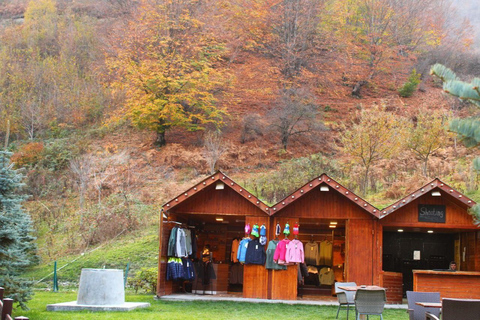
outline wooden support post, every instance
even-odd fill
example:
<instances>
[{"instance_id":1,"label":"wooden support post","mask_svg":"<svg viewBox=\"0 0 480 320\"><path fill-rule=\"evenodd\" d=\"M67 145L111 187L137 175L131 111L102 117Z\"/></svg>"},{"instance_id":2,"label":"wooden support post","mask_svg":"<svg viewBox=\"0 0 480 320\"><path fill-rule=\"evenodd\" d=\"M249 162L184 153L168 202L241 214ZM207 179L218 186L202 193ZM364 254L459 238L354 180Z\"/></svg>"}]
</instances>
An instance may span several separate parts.
<instances>
[{"instance_id":1,"label":"wooden support post","mask_svg":"<svg viewBox=\"0 0 480 320\"><path fill-rule=\"evenodd\" d=\"M3 308L2 312L1 319L5 319L7 315L11 315L13 308L13 299L8 298L4 298L6 299L3 299Z\"/></svg>"},{"instance_id":2,"label":"wooden support post","mask_svg":"<svg viewBox=\"0 0 480 320\"><path fill-rule=\"evenodd\" d=\"M2 287L0 287L0 300L3 300L4 294L4 288Z\"/></svg>"},{"instance_id":3,"label":"wooden support post","mask_svg":"<svg viewBox=\"0 0 480 320\"><path fill-rule=\"evenodd\" d=\"M164 213L163 207L160 212L159 223L159 242L158 259L158 263L157 284L157 297L160 297L162 293L161 286L161 266L162 252L162 248L163 242L162 244L163 230L163 211ZM162 288L163 290L164 292L164 288Z\"/></svg>"}]
</instances>

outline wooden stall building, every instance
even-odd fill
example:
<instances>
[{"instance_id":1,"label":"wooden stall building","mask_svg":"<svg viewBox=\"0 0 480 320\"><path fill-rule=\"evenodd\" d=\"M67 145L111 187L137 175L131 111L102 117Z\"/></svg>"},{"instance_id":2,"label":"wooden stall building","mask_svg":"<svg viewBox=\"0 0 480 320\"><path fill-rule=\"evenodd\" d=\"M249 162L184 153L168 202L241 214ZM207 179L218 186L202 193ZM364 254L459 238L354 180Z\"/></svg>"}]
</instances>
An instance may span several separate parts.
<instances>
[{"instance_id":1,"label":"wooden stall building","mask_svg":"<svg viewBox=\"0 0 480 320\"><path fill-rule=\"evenodd\" d=\"M160 218L159 271L157 295L162 296L180 292L191 292L199 294L229 294L251 298L293 300L304 298L332 296L335 281L346 282L355 282L360 285L379 285L387 288L387 300L392 303L401 303L406 290L427 291L437 290L445 297L463 297L464 293L455 290L454 282L463 281L471 287L474 294L470 294L469 298L480 298L480 230L467 210L476 203L437 179L381 211L325 174L312 180L273 206L268 206L222 172L217 172L166 203ZM266 225L268 241L277 237L275 231L277 225L284 229L286 224L299 226L299 235L289 235L290 239L297 238L305 245L305 251L320 247L320 257L308 267L309 275L298 282L298 265L289 265L286 270L267 270L264 265L240 264L231 256L234 241L244 238L246 225ZM170 233L175 226L192 230L196 240L197 250L194 259L201 259L204 248L209 250L215 277L208 282L198 279L191 281L167 281L168 250ZM456 261L459 270L454 273L447 271L450 261Z\"/></svg>"}]
</instances>

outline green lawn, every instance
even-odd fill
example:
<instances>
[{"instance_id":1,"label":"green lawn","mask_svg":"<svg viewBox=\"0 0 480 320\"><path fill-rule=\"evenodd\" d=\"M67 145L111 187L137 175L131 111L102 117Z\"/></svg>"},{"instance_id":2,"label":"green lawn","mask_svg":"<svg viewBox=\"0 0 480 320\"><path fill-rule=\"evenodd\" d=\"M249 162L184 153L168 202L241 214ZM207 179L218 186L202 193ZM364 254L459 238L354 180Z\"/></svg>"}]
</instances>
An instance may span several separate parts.
<instances>
[{"instance_id":1,"label":"green lawn","mask_svg":"<svg viewBox=\"0 0 480 320\"><path fill-rule=\"evenodd\" d=\"M330 306L315 306L255 303L217 302L171 302L154 300L152 295L132 294L127 294L126 301L133 302L150 302L152 307L126 312L46 312L46 304L72 301L76 300L76 291L56 293L50 292L36 292L35 296L28 304L31 310L27 312L16 311L15 316L23 315L28 317L32 320L51 320L60 319L64 320L75 319L137 319L141 320L156 319L269 319L279 320L284 319L313 319L324 320L335 319L336 313L336 307ZM384 320L408 320L407 310L396 310L386 309L383 314ZM346 314L343 310L338 319L346 319ZM379 319L379 317L370 316L371 320ZM348 319L354 319L353 311Z\"/></svg>"}]
</instances>

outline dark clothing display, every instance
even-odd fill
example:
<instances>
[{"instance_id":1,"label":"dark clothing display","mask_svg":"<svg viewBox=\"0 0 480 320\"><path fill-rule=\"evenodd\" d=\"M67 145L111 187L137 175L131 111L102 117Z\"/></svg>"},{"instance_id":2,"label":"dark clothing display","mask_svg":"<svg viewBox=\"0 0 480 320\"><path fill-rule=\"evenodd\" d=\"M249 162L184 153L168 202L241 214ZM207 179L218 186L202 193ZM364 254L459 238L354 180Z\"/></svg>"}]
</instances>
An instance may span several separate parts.
<instances>
[{"instance_id":1,"label":"dark clothing display","mask_svg":"<svg viewBox=\"0 0 480 320\"><path fill-rule=\"evenodd\" d=\"M196 231L193 228L191 231L190 229L191 236L190 238L192 242L192 250L191 257L195 258L198 250L197 245Z\"/></svg>"},{"instance_id":2,"label":"dark clothing display","mask_svg":"<svg viewBox=\"0 0 480 320\"><path fill-rule=\"evenodd\" d=\"M210 262L205 262L199 261L194 263L195 270L196 272L197 278L202 280L202 285L206 285L210 284L210 280L215 279L216 279L216 275L213 266L214 265Z\"/></svg>"},{"instance_id":3,"label":"dark clothing display","mask_svg":"<svg viewBox=\"0 0 480 320\"><path fill-rule=\"evenodd\" d=\"M266 254L266 269L279 270L286 270L288 266L277 264L274 260L274 255L277 245L279 241L277 240L271 240L268 245L267 247Z\"/></svg>"},{"instance_id":4,"label":"dark clothing display","mask_svg":"<svg viewBox=\"0 0 480 320\"><path fill-rule=\"evenodd\" d=\"M175 280L173 281L184 279L184 269L181 258L173 258L173 257L168 259L167 268L167 272L166 274L167 280Z\"/></svg>"},{"instance_id":5,"label":"dark clothing display","mask_svg":"<svg viewBox=\"0 0 480 320\"><path fill-rule=\"evenodd\" d=\"M299 284L304 284L304 279L305 279L309 276L307 267L305 263L299 263L298 266L297 275L297 279Z\"/></svg>"},{"instance_id":6,"label":"dark clothing display","mask_svg":"<svg viewBox=\"0 0 480 320\"><path fill-rule=\"evenodd\" d=\"M236 264L231 265L230 270L229 284L243 284L243 273L244 267L243 265L239 263L234 263Z\"/></svg>"},{"instance_id":7,"label":"dark clothing display","mask_svg":"<svg viewBox=\"0 0 480 320\"><path fill-rule=\"evenodd\" d=\"M183 266L184 274L184 279L190 281L194 280L195 279L195 275L193 263L190 259L186 258L181 258Z\"/></svg>"},{"instance_id":8,"label":"dark clothing display","mask_svg":"<svg viewBox=\"0 0 480 320\"><path fill-rule=\"evenodd\" d=\"M264 265L266 260L266 256L265 249L264 245L260 244L259 239L257 238L248 243L248 245L245 257L245 264L253 264Z\"/></svg>"}]
</instances>

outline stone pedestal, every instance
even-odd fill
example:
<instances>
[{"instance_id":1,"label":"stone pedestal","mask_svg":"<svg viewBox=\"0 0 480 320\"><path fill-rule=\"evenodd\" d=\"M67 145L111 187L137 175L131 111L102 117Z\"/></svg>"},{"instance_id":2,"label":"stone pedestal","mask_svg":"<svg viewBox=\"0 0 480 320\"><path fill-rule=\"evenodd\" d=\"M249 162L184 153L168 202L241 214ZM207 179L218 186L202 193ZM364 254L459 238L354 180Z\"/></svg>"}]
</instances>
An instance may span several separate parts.
<instances>
[{"instance_id":1,"label":"stone pedestal","mask_svg":"<svg viewBox=\"0 0 480 320\"><path fill-rule=\"evenodd\" d=\"M113 269L82 269L81 273L77 300L77 304L82 305L114 305L123 304L125 301L124 283L123 270Z\"/></svg>"},{"instance_id":2,"label":"stone pedestal","mask_svg":"<svg viewBox=\"0 0 480 320\"><path fill-rule=\"evenodd\" d=\"M47 311L77 311L81 310L100 311L128 311L137 308L142 308L149 307L150 303L139 303L125 302L125 298L123 270L113 269L82 269L80 278L79 289L77 297L77 301L47 305Z\"/></svg>"}]
</instances>

